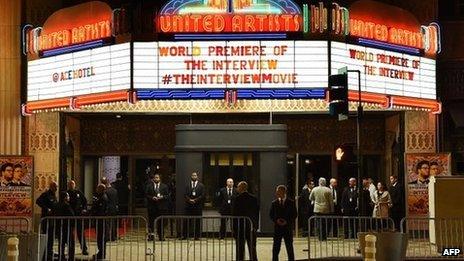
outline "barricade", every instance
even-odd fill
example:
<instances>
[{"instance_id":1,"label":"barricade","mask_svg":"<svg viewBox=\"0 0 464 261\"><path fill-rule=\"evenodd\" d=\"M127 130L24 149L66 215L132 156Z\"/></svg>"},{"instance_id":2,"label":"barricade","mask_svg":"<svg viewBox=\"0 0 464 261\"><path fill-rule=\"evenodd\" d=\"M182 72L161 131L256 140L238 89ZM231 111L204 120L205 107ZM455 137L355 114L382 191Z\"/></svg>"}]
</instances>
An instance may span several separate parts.
<instances>
[{"instance_id":1,"label":"barricade","mask_svg":"<svg viewBox=\"0 0 464 261\"><path fill-rule=\"evenodd\" d=\"M321 215L319 216L312 216L308 221L308 260L314 259L333 258L337 260L361 258L361 252L358 237L358 233L363 232L375 232L394 231L394 221L390 218L356 217L358 216L327 216Z\"/></svg>"},{"instance_id":2,"label":"barricade","mask_svg":"<svg viewBox=\"0 0 464 261\"><path fill-rule=\"evenodd\" d=\"M89 259L93 257L97 260L146 260L150 258L147 254L147 236L148 232L146 219L141 216L85 216L73 217L68 216L64 217L48 217L42 218L39 228L40 233L47 238L39 243L39 248L45 248L44 254L39 252L38 257L45 261L62 260Z\"/></svg>"},{"instance_id":3,"label":"barricade","mask_svg":"<svg viewBox=\"0 0 464 261\"><path fill-rule=\"evenodd\" d=\"M23 260L32 261L36 260L36 254L38 243L39 238L37 234L32 233L30 219L22 217L0 217L0 260L7 260L7 245L8 239L12 237L17 237L19 240L19 255L18 260Z\"/></svg>"},{"instance_id":4,"label":"barricade","mask_svg":"<svg viewBox=\"0 0 464 261\"><path fill-rule=\"evenodd\" d=\"M159 216L154 223L154 233L150 235L153 237L153 260L253 260L249 254L256 252L256 232L251 221L248 217L222 216ZM246 241L250 241L251 245L247 245ZM237 255L243 257L237 259Z\"/></svg>"},{"instance_id":5,"label":"barricade","mask_svg":"<svg viewBox=\"0 0 464 261\"><path fill-rule=\"evenodd\" d=\"M427 259L450 258L454 258L463 259L464 243L464 218L403 218L401 222L401 230L408 235L409 241L406 257L410 259Z\"/></svg>"}]
</instances>

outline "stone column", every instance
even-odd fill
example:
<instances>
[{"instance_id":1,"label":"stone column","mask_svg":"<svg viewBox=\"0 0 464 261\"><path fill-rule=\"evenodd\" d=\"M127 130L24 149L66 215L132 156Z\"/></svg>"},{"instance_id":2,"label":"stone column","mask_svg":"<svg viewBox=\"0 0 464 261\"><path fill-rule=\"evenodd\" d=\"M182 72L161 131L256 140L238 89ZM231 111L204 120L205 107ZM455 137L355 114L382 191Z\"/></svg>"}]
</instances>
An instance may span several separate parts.
<instances>
[{"instance_id":1,"label":"stone column","mask_svg":"<svg viewBox=\"0 0 464 261\"><path fill-rule=\"evenodd\" d=\"M405 112L405 153L435 153L437 148L436 141L436 115L426 112L407 111L409 112Z\"/></svg>"},{"instance_id":2,"label":"stone column","mask_svg":"<svg viewBox=\"0 0 464 261\"><path fill-rule=\"evenodd\" d=\"M21 155L21 121L20 106L21 100L20 96L21 76L20 36L21 16L21 5L22 1L0 0L0 93L0 155Z\"/></svg>"},{"instance_id":3,"label":"stone column","mask_svg":"<svg viewBox=\"0 0 464 261\"><path fill-rule=\"evenodd\" d=\"M34 183L33 194L35 199L48 188L48 184L52 181L59 182L59 149L60 143L59 137L60 127L59 122L60 120L59 113L55 112L49 112L47 113L38 113L26 118L27 142L28 154L34 157ZM34 216L37 217L40 215L40 210L34 201Z\"/></svg>"}]
</instances>

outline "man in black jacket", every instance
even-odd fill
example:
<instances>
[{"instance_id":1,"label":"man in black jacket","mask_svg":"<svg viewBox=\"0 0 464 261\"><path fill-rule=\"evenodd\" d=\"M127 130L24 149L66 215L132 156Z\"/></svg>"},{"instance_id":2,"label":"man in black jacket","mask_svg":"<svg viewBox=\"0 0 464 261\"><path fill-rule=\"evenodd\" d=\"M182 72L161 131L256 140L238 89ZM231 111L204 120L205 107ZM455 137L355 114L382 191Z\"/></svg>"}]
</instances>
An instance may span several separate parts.
<instances>
[{"instance_id":1,"label":"man in black jacket","mask_svg":"<svg viewBox=\"0 0 464 261\"><path fill-rule=\"evenodd\" d=\"M54 212L55 216L62 217L67 217L57 220L57 233L59 241L59 260L74 260L75 248L75 242L73 232L75 221L73 217L75 214L70 205L70 195L64 191L60 193L60 200L56 207ZM65 253L65 249L66 245L68 249L68 256L66 259Z\"/></svg>"},{"instance_id":2,"label":"man in black jacket","mask_svg":"<svg viewBox=\"0 0 464 261\"><path fill-rule=\"evenodd\" d=\"M232 207L232 215L238 217L248 217L252 223L251 225L247 220L237 219L234 220L233 225L234 236L236 240L236 252L237 260L244 260L245 240L246 240L248 247L248 251L250 255L250 260L255 261L257 260L256 242L256 231L259 224L259 206L258 199L253 195L248 192L248 185L244 180L238 184L237 189L238 194Z\"/></svg>"},{"instance_id":3,"label":"man in black jacket","mask_svg":"<svg viewBox=\"0 0 464 261\"><path fill-rule=\"evenodd\" d=\"M53 181L49 185L49 189L41 194L37 199L36 203L41 209L41 219L52 215L57 203L56 190L57 192L57 183ZM53 247L55 226L55 220L50 219L42 221L41 226L41 233L47 234L47 249L46 253L47 257L42 257L47 260L52 260L53 256Z\"/></svg>"},{"instance_id":4,"label":"man in black jacket","mask_svg":"<svg viewBox=\"0 0 464 261\"><path fill-rule=\"evenodd\" d=\"M154 226L155 219L162 215L166 215L168 210L169 204L169 192L168 188L166 184L161 183L161 179L159 174L153 174L151 179L146 186L145 192L147 203L147 207L149 219L149 227L151 235L149 236L149 240L153 240ZM164 241L164 235L163 233L165 220L160 220L157 225L158 237L160 241Z\"/></svg>"},{"instance_id":5,"label":"man in black jacket","mask_svg":"<svg viewBox=\"0 0 464 261\"><path fill-rule=\"evenodd\" d=\"M294 254L293 241L293 227L297 214L295 202L291 199L287 198L287 188L283 185L279 185L276 189L276 195L277 199L273 201L271 206L270 213L270 217L274 223L273 250L273 261L278 261L282 238L284 239L288 257L288 260L295 260Z\"/></svg>"},{"instance_id":6,"label":"man in black jacket","mask_svg":"<svg viewBox=\"0 0 464 261\"><path fill-rule=\"evenodd\" d=\"M109 233L109 240L111 241L115 241L118 237L117 233L118 225L118 221L116 217L118 213L118 193L116 189L112 187L109 181L106 177L101 178L101 182L106 188L105 192L107 196L108 200L108 216L112 217L108 225L110 226Z\"/></svg>"},{"instance_id":7,"label":"man in black jacket","mask_svg":"<svg viewBox=\"0 0 464 261\"><path fill-rule=\"evenodd\" d=\"M97 187L95 196L93 198L93 203L90 212L92 216L100 217L104 217L108 215L108 208L109 202L106 192L105 194L106 186L103 184L99 184ZM106 259L106 243L108 240L109 233L108 224L107 220L100 218L96 218L96 229L97 245L98 251L95 256L97 260Z\"/></svg>"},{"instance_id":8,"label":"man in black jacket","mask_svg":"<svg viewBox=\"0 0 464 261\"><path fill-rule=\"evenodd\" d=\"M236 189L234 187L234 182L232 178L228 178L226 182L226 187L220 189L218 195L219 209L219 213L223 216L230 216L232 213L232 206L235 196L236 198L237 193ZM220 238L223 239L226 235L226 225L227 223L225 219L221 219L220 230Z\"/></svg>"},{"instance_id":9,"label":"man in black jacket","mask_svg":"<svg viewBox=\"0 0 464 261\"><path fill-rule=\"evenodd\" d=\"M194 216L195 217L202 216L204 196L204 185L198 181L198 176L196 172L191 173L191 179L188 183L186 187L184 196L185 200L185 211L186 215ZM183 230L183 239L187 238L187 233L193 232L195 240L199 240L201 233L201 218L193 218L189 220L188 224L189 225L185 224Z\"/></svg>"},{"instance_id":10,"label":"man in black jacket","mask_svg":"<svg viewBox=\"0 0 464 261\"><path fill-rule=\"evenodd\" d=\"M347 216L352 217L358 216L358 194L356 186L356 178L349 178L349 186L345 188L342 195L341 210L343 216ZM357 230L357 221L352 218L347 218L344 223L344 228L345 238L356 238Z\"/></svg>"},{"instance_id":11,"label":"man in black jacket","mask_svg":"<svg viewBox=\"0 0 464 261\"><path fill-rule=\"evenodd\" d=\"M391 177L390 175L390 181L391 185L389 191L391 198L392 203L392 207L390 209L390 216L393 220L395 224L395 228L398 230L402 229L401 228L401 220L404 216L404 203L405 205L403 194L403 186L398 182L398 178L396 175L392 175Z\"/></svg>"},{"instance_id":12,"label":"man in black jacket","mask_svg":"<svg viewBox=\"0 0 464 261\"><path fill-rule=\"evenodd\" d=\"M118 214L121 215L128 215L129 197L131 188L128 182L127 177L127 176L122 177L124 176L120 173L117 173L115 182L111 183L111 186L116 189L118 197Z\"/></svg>"},{"instance_id":13,"label":"man in black jacket","mask_svg":"<svg viewBox=\"0 0 464 261\"><path fill-rule=\"evenodd\" d=\"M308 174L308 177L307 182L303 188L298 199L298 206L299 223L301 228L302 226L303 233L303 237L306 237L308 234L308 219L312 216L314 215L314 209L312 204L310 200L309 201L309 196L311 192L314 187L314 183L312 180L312 174ZM314 228L311 228L311 232L314 232Z\"/></svg>"},{"instance_id":14,"label":"man in black jacket","mask_svg":"<svg viewBox=\"0 0 464 261\"><path fill-rule=\"evenodd\" d=\"M74 180L70 180L68 183L68 189L67 193L69 196L69 204L73 211L74 215L78 216L82 216L87 214L87 200L84 195L80 190L76 189L76 185ZM83 220L76 220L76 233L81 246L82 254L84 255L88 255L88 250L84 233L84 229Z\"/></svg>"}]
</instances>

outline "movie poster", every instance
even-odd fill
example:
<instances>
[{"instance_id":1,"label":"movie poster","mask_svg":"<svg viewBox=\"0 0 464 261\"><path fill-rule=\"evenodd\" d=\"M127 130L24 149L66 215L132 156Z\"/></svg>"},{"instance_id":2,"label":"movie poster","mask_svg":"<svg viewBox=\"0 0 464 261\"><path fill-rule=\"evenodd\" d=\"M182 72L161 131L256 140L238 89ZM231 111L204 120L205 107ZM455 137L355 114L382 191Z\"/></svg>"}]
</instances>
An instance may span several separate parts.
<instances>
[{"instance_id":1,"label":"movie poster","mask_svg":"<svg viewBox=\"0 0 464 261\"><path fill-rule=\"evenodd\" d=\"M23 217L32 218L32 194L33 172L33 161L32 157L8 156L0 156L0 217Z\"/></svg>"},{"instance_id":2,"label":"movie poster","mask_svg":"<svg viewBox=\"0 0 464 261\"><path fill-rule=\"evenodd\" d=\"M429 217L429 205L428 184L431 176L435 176L450 175L451 173L450 154L446 153L439 154L406 154L406 180L408 185L407 202L407 208L408 217Z\"/></svg>"}]
</instances>

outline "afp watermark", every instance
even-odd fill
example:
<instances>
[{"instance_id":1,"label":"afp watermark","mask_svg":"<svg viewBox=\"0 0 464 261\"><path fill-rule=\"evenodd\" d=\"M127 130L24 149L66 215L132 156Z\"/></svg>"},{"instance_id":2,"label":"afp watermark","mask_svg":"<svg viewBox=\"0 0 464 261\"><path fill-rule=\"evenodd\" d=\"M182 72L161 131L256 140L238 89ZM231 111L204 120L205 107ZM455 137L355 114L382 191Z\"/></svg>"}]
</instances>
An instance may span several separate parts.
<instances>
[{"instance_id":1,"label":"afp watermark","mask_svg":"<svg viewBox=\"0 0 464 261\"><path fill-rule=\"evenodd\" d=\"M459 256L462 252L460 248L444 248L442 251L442 256Z\"/></svg>"}]
</instances>

